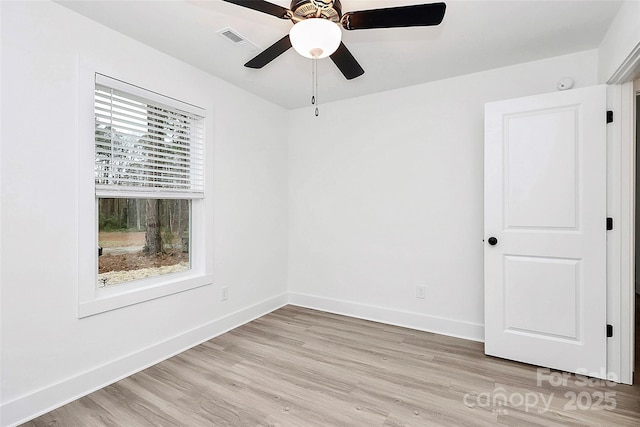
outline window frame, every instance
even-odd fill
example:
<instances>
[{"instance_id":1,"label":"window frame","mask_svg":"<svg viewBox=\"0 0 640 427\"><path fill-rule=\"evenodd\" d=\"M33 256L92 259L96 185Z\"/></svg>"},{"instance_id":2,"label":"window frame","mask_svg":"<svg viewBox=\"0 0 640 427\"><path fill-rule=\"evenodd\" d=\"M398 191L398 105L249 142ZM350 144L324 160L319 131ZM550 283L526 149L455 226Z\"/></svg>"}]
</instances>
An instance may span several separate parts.
<instances>
[{"instance_id":1,"label":"window frame","mask_svg":"<svg viewBox=\"0 0 640 427\"><path fill-rule=\"evenodd\" d=\"M109 74L97 71L95 66L80 62L78 76L78 133L77 137L78 197L78 319L200 287L213 283L211 255L212 245L210 237L212 228L207 214L210 210L210 194L211 187L206 166L211 159L207 147L207 134L211 119L205 109L191 105L141 87L152 87L143 81L135 81L143 94L153 94L169 105L190 105L203 115L205 194L200 198L188 198L191 202L191 230L190 245L191 269L179 272L126 282L112 287L97 287L98 267L98 197L106 197L96 192L94 169L95 165L95 141L94 96L97 75ZM156 198L170 198L170 193L165 196L160 190ZM171 104L166 100L172 100L180 104ZM114 79L127 85L124 80ZM124 197L132 195L123 193Z\"/></svg>"}]
</instances>

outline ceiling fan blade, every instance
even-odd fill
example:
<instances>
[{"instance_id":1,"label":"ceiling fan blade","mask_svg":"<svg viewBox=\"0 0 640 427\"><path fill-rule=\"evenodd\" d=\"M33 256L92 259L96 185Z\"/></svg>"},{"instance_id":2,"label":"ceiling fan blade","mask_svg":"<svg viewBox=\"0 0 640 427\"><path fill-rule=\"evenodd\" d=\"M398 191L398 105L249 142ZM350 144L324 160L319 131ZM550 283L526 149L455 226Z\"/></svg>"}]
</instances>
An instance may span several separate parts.
<instances>
[{"instance_id":1,"label":"ceiling fan blade","mask_svg":"<svg viewBox=\"0 0 640 427\"><path fill-rule=\"evenodd\" d=\"M338 68L343 74L348 81L364 74L364 70L344 44L341 42L337 50L330 57Z\"/></svg>"},{"instance_id":2,"label":"ceiling fan blade","mask_svg":"<svg viewBox=\"0 0 640 427\"><path fill-rule=\"evenodd\" d=\"M231 3L254 10L278 17L282 19L289 19L292 15L289 9L282 7L266 1L260 0L223 0L223 1Z\"/></svg>"},{"instance_id":3,"label":"ceiling fan blade","mask_svg":"<svg viewBox=\"0 0 640 427\"><path fill-rule=\"evenodd\" d=\"M259 69L263 67L285 52L292 47L289 36L288 34L281 39L262 52L245 64L245 67Z\"/></svg>"},{"instance_id":4,"label":"ceiling fan blade","mask_svg":"<svg viewBox=\"0 0 640 427\"><path fill-rule=\"evenodd\" d=\"M445 3L435 3L429 4L415 5L350 12L343 15L342 22L343 27L348 30L401 27L428 26L439 25L442 21L445 13L446 7Z\"/></svg>"}]
</instances>

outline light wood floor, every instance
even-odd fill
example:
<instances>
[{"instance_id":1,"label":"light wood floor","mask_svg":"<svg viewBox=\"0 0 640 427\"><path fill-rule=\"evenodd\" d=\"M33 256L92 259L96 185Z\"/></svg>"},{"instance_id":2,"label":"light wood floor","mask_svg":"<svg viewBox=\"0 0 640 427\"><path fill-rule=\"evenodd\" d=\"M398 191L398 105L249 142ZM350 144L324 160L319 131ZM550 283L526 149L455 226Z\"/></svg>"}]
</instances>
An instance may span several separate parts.
<instances>
[{"instance_id":1,"label":"light wood floor","mask_svg":"<svg viewBox=\"0 0 640 427\"><path fill-rule=\"evenodd\" d=\"M29 422L28 426L353 426L480 426L504 425L585 426L591 425L640 426L640 386L583 385L579 377L569 376L566 385L553 386L546 380L537 386L536 367L484 356L482 343L474 342L360 320L292 306L287 306L261 318ZM509 404L499 406L501 393Z\"/></svg>"}]
</instances>

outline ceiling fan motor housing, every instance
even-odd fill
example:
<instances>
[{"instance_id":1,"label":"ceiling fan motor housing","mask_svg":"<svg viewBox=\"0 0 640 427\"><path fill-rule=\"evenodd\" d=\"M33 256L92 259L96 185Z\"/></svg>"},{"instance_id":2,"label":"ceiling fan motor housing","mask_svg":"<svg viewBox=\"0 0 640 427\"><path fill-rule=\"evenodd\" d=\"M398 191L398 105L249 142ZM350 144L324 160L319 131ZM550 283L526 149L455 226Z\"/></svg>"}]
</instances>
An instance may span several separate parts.
<instances>
[{"instance_id":1,"label":"ceiling fan motor housing","mask_svg":"<svg viewBox=\"0 0 640 427\"><path fill-rule=\"evenodd\" d=\"M292 0L290 8L295 18L302 20L310 18L322 18L327 19L336 23L339 23L342 17L340 0Z\"/></svg>"}]
</instances>

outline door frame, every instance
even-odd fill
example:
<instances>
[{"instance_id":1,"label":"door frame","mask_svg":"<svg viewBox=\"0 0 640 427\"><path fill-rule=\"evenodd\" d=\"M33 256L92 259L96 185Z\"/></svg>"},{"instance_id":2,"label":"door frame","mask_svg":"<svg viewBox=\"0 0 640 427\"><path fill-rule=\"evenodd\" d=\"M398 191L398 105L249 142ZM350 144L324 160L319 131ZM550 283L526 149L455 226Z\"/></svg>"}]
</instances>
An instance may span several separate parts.
<instances>
[{"instance_id":1,"label":"door frame","mask_svg":"<svg viewBox=\"0 0 640 427\"><path fill-rule=\"evenodd\" d=\"M634 122L635 91L633 81L640 76L640 43L607 81L607 109L614 111L614 122L608 125L607 134L607 211L609 216L614 218L614 230L609 232L607 242L607 321L614 326L614 333L607 346L607 362L608 370L620 383L633 384L635 324L635 218L636 192L635 177L636 171L635 152L636 148ZM640 372L635 376L640 377Z\"/></svg>"}]
</instances>

